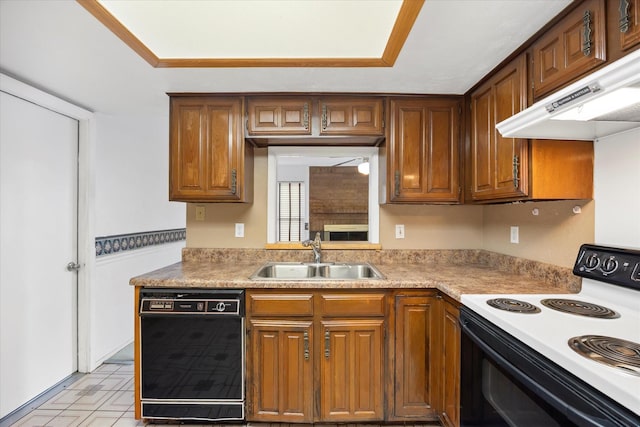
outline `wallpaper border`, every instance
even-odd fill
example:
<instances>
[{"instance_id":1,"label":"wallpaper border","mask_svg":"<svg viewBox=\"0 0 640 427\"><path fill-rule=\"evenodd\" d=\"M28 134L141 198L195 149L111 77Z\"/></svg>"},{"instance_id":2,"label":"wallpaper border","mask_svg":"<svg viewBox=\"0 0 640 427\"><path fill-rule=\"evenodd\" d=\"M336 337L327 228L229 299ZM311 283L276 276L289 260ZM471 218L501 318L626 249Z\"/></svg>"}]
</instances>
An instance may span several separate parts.
<instances>
[{"instance_id":1,"label":"wallpaper border","mask_svg":"<svg viewBox=\"0 0 640 427\"><path fill-rule=\"evenodd\" d=\"M116 254L144 248L146 247L172 243L186 240L186 228L173 229L134 233L95 237L95 245L96 257Z\"/></svg>"}]
</instances>

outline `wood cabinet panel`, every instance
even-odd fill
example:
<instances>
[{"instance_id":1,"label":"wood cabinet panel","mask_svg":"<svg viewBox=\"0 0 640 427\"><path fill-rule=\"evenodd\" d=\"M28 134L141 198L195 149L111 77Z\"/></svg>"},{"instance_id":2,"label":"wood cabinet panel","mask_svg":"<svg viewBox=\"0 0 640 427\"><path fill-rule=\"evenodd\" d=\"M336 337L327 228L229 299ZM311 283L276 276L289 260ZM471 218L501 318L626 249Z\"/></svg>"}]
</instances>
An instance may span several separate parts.
<instances>
[{"instance_id":1,"label":"wood cabinet panel","mask_svg":"<svg viewBox=\"0 0 640 427\"><path fill-rule=\"evenodd\" d=\"M531 199L591 199L593 195L594 152L593 141L544 140L531 140L530 145L530 163Z\"/></svg>"},{"instance_id":2,"label":"wood cabinet panel","mask_svg":"<svg viewBox=\"0 0 640 427\"><path fill-rule=\"evenodd\" d=\"M532 46L533 58L533 71L534 85L533 94L536 99L583 75L606 61L606 29L605 4L604 0L588 0L571 12L536 41Z\"/></svg>"},{"instance_id":3,"label":"wood cabinet panel","mask_svg":"<svg viewBox=\"0 0 640 427\"><path fill-rule=\"evenodd\" d=\"M324 339L322 360L320 365L321 387L321 396L320 411L322 420L330 422L374 421L383 419L383 341L384 319L368 319L366 320L326 320L321 322Z\"/></svg>"},{"instance_id":4,"label":"wood cabinet panel","mask_svg":"<svg viewBox=\"0 0 640 427\"><path fill-rule=\"evenodd\" d=\"M248 293L247 298L247 311L252 313L252 316L313 316L314 310L313 294L309 293L295 294L277 292L275 293Z\"/></svg>"},{"instance_id":5,"label":"wood cabinet panel","mask_svg":"<svg viewBox=\"0 0 640 427\"><path fill-rule=\"evenodd\" d=\"M423 203L427 202L442 203L458 203L460 198L459 173L459 153L460 133L459 118L461 105L459 99L443 98L429 99L392 99L390 105L390 131L388 145L388 200L394 203Z\"/></svg>"},{"instance_id":6,"label":"wood cabinet panel","mask_svg":"<svg viewBox=\"0 0 640 427\"><path fill-rule=\"evenodd\" d=\"M251 320L250 325L251 336L250 345L250 365L248 370L249 398L247 419L254 421L310 423L313 418L313 352L311 348L313 340L313 332L312 321L287 321L281 320Z\"/></svg>"},{"instance_id":7,"label":"wood cabinet panel","mask_svg":"<svg viewBox=\"0 0 640 427\"><path fill-rule=\"evenodd\" d=\"M253 97L247 99L247 105L248 117L247 130L249 135L311 135L311 120L312 102L311 98L303 97Z\"/></svg>"},{"instance_id":8,"label":"wood cabinet panel","mask_svg":"<svg viewBox=\"0 0 640 427\"><path fill-rule=\"evenodd\" d=\"M459 414L460 378L460 327L458 322L459 316L459 310L457 306L443 299L441 324L442 332L442 339L441 378L440 382L442 390L441 393L442 400L441 409L441 420L445 426L457 427L460 423Z\"/></svg>"},{"instance_id":9,"label":"wood cabinet panel","mask_svg":"<svg viewBox=\"0 0 640 427\"><path fill-rule=\"evenodd\" d=\"M321 312L324 317L345 317L378 316L384 316L385 312L385 293L373 294L363 293L355 294L348 293L346 294L324 294L320 295Z\"/></svg>"},{"instance_id":10,"label":"wood cabinet panel","mask_svg":"<svg viewBox=\"0 0 640 427\"><path fill-rule=\"evenodd\" d=\"M396 296L395 301L394 351L395 357L393 401L394 399L393 413L394 417L399 419L406 418L431 418L436 415L437 393L436 385L438 380L437 364L434 364L433 354L439 354L440 348L437 339L437 299L433 296Z\"/></svg>"},{"instance_id":11,"label":"wood cabinet panel","mask_svg":"<svg viewBox=\"0 0 640 427\"><path fill-rule=\"evenodd\" d=\"M250 147L245 147L241 124L242 108L242 97L171 97L170 126L170 200L179 201L205 201L244 202L250 200L252 180L252 151Z\"/></svg>"},{"instance_id":12,"label":"wood cabinet panel","mask_svg":"<svg viewBox=\"0 0 640 427\"><path fill-rule=\"evenodd\" d=\"M471 186L470 191L472 200L493 200L526 196L528 189L527 169L528 161L527 141L519 138L504 138L495 127L497 123L517 113L526 108L526 55L521 55L502 69L484 84L471 94L471 114L470 163Z\"/></svg>"},{"instance_id":13,"label":"wood cabinet panel","mask_svg":"<svg viewBox=\"0 0 640 427\"><path fill-rule=\"evenodd\" d=\"M618 27L617 29L620 33L620 46L622 50L627 50L640 44L640 0L620 0Z\"/></svg>"},{"instance_id":14,"label":"wood cabinet panel","mask_svg":"<svg viewBox=\"0 0 640 427\"><path fill-rule=\"evenodd\" d=\"M384 102L383 98L321 98L318 104L321 117L320 131L320 135L383 135L383 112Z\"/></svg>"}]
</instances>

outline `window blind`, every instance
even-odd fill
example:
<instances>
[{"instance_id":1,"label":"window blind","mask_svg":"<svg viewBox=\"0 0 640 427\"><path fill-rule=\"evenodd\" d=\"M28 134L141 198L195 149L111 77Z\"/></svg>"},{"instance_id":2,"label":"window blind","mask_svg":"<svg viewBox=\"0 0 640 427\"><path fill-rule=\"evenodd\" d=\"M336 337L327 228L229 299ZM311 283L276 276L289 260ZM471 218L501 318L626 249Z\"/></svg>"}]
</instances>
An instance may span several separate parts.
<instances>
[{"instance_id":1,"label":"window blind","mask_svg":"<svg viewBox=\"0 0 640 427\"><path fill-rule=\"evenodd\" d=\"M304 227L304 207L305 202L304 191L304 182L278 182L278 188L279 196L278 209L279 241L300 241Z\"/></svg>"}]
</instances>

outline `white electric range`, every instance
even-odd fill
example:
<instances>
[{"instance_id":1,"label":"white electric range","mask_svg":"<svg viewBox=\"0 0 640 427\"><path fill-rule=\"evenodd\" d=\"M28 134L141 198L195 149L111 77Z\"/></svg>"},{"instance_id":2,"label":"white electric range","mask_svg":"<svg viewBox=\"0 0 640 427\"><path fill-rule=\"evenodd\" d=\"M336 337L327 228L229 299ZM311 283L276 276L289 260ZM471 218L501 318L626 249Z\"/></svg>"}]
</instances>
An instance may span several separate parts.
<instances>
[{"instance_id":1,"label":"white electric range","mask_svg":"<svg viewBox=\"0 0 640 427\"><path fill-rule=\"evenodd\" d=\"M618 415L611 415L611 424L595 415L591 421L579 421L583 411L578 409L568 418L576 425L635 425L640 425L640 251L591 245L582 245L574 267L574 273L583 277L581 291L576 294L545 295L535 294L499 295L495 294L462 295L461 303L490 323L507 333L506 346L512 337L579 379L595 390L596 397L590 396L585 402L586 407L595 406L589 399L612 401L630 411L628 420ZM522 408L514 410L508 408L511 398L501 397L499 387L492 390L487 384L498 384L498 380L488 381L487 364L481 373L474 374L477 380L486 383L479 392L489 404L489 411L500 412L507 425L537 425L536 422L520 421L532 419L530 413L538 411L527 406L527 415L516 415L518 411L525 413ZM550 399L561 413L572 411L561 396ZM495 356L495 366L509 365L499 356ZM551 420L543 417L540 425L553 425ZM579 354L575 349L586 349L588 355ZM531 380L530 388L535 389L540 385ZM614 358L612 362L602 363L606 358ZM475 425L494 425L489 423L483 424L474 420ZM461 318L464 331L467 320ZM571 421L557 421L558 426ZM494 332L488 332L487 338L493 336ZM572 384L568 389L580 388ZM613 413L605 407L604 413ZM533 406L547 405L539 402ZM505 390L506 381L500 387ZM476 407L472 412L482 411Z\"/></svg>"}]
</instances>

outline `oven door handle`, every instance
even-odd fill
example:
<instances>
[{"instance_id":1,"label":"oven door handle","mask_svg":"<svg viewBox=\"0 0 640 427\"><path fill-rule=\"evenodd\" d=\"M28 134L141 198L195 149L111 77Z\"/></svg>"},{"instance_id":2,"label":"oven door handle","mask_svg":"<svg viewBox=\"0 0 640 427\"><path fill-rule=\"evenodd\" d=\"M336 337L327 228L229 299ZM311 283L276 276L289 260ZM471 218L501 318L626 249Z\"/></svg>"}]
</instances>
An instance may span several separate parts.
<instances>
[{"instance_id":1,"label":"oven door handle","mask_svg":"<svg viewBox=\"0 0 640 427\"><path fill-rule=\"evenodd\" d=\"M589 415L563 401L553 393L543 387L489 346L471 330L467 321L461 321L460 324L463 331L474 343L492 359L499 363L502 366L512 375L529 388L537 393L555 407L560 410L564 410L564 414L570 419L580 425L585 425L595 427L607 427L614 426L609 421Z\"/></svg>"}]
</instances>

